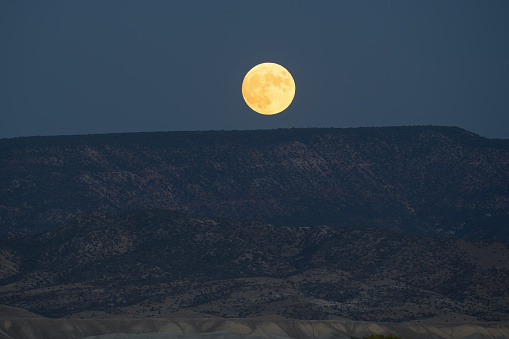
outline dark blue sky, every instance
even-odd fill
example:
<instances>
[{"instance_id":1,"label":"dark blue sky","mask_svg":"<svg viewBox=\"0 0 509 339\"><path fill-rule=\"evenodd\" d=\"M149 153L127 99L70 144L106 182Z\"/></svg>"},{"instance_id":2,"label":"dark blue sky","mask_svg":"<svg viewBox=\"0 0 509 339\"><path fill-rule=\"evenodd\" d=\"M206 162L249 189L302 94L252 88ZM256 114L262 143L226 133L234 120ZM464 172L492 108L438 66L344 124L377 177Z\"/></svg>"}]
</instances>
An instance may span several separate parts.
<instances>
[{"instance_id":1,"label":"dark blue sky","mask_svg":"<svg viewBox=\"0 0 509 339\"><path fill-rule=\"evenodd\" d=\"M154 1L51 1L0 1L0 138L22 136L144 131L258 129L289 127L344 127L410 125L439 125L458 126L487 137L509 138L509 1L445 1L441 0L405 1ZM241 97L241 82L250 68L261 62L276 62L291 71L296 83L296 94L292 105L284 112L274 116L262 116L249 109Z\"/></svg>"}]
</instances>

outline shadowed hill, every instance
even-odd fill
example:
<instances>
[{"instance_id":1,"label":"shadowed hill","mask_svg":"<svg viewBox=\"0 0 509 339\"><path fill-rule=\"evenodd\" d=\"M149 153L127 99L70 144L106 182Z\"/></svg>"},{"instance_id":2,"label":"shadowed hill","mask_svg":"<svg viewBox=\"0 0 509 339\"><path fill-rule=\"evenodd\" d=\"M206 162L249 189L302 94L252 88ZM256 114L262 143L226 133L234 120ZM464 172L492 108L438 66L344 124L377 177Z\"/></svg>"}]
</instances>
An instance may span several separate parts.
<instances>
[{"instance_id":1,"label":"shadowed hill","mask_svg":"<svg viewBox=\"0 0 509 339\"><path fill-rule=\"evenodd\" d=\"M509 320L509 246L503 243L407 236L380 229L358 226L349 228L324 226L304 227L288 227L224 219L201 218L164 210L146 210L115 214L97 212L81 214L58 229L45 233L4 242L0 247L4 258L8 257L14 268L0 279L0 303L51 317L73 316L130 317L235 317L280 316L299 319L332 319L343 318L374 321L398 321L436 317L466 321L477 320Z\"/></svg>"},{"instance_id":2,"label":"shadowed hill","mask_svg":"<svg viewBox=\"0 0 509 339\"><path fill-rule=\"evenodd\" d=\"M0 231L4 234L25 234L56 227L68 218L87 210L123 211L144 208L160 208L185 212L197 215L234 218L267 222L280 225L351 225L359 223L417 234L438 235L484 239L509 239L509 144L507 140L489 140L458 128L425 126L345 129L289 129L275 130L145 133L0 139Z\"/></svg>"}]
</instances>

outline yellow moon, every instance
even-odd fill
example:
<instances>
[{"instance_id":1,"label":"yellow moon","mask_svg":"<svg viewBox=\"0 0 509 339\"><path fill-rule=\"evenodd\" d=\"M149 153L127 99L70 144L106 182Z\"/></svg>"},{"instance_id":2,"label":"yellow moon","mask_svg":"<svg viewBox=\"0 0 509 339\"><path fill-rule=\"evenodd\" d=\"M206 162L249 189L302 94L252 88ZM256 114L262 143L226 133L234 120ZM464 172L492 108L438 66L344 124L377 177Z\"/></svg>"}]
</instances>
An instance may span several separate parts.
<instances>
[{"instance_id":1,"label":"yellow moon","mask_svg":"<svg viewBox=\"0 0 509 339\"><path fill-rule=\"evenodd\" d=\"M242 84L242 94L245 101L249 107L260 114L271 115L279 113L286 109L291 103L295 94L295 83L293 78L289 72L282 66L274 63L262 63L252 68L246 75Z\"/></svg>"}]
</instances>

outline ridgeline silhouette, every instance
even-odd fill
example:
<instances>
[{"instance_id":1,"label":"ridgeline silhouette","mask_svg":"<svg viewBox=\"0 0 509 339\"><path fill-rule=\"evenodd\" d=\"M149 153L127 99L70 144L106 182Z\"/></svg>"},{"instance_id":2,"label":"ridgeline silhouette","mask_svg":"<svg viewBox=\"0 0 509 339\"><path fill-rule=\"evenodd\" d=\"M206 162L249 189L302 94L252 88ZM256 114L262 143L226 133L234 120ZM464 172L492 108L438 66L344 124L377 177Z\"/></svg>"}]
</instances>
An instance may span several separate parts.
<instances>
[{"instance_id":1,"label":"ridgeline silhouette","mask_svg":"<svg viewBox=\"0 0 509 339\"><path fill-rule=\"evenodd\" d=\"M487 139L455 127L418 126L413 127L356 128L348 129L283 129L279 130L137 133L0 139L0 232L5 235L30 234L53 228L84 211L123 211L155 208L179 211L201 216L234 218L292 226L332 225L343 226L362 224L415 234L477 239L509 240L509 141Z\"/></svg>"}]
</instances>

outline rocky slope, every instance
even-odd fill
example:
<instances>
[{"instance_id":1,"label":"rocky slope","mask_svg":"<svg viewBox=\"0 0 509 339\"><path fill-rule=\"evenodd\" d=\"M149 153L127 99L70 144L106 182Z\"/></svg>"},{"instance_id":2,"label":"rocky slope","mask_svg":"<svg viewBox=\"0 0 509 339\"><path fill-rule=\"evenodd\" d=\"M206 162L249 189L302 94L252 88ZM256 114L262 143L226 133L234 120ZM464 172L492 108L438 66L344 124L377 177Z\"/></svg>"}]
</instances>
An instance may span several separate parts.
<instances>
[{"instance_id":1,"label":"rocky slope","mask_svg":"<svg viewBox=\"0 0 509 339\"><path fill-rule=\"evenodd\" d=\"M5 262L10 262L12 269L4 271L0 284L0 303L50 317L114 317L118 318L157 317L216 317L239 318L263 316L303 319L333 319L344 318L369 321L406 321L440 317L445 320L478 321L509 321L509 243L411 236L363 226L347 227L335 226L289 227L234 220L197 217L164 210L142 210L115 214L102 212L83 213L59 228L45 233L16 239L4 239L0 246Z\"/></svg>"},{"instance_id":2,"label":"rocky slope","mask_svg":"<svg viewBox=\"0 0 509 339\"><path fill-rule=\"evenodd\" d=\"M53 228L83 211L95 210L122 211L144 208L159 208L182 211L197 215L236 218L293 226L330 225L348 226L359 223L417 234L440 235L478 239L509 239L509 141L483 138L458 128L422 126L412 127L337 129L289 129L283 130L141 133L0 139L0 233L5 234L26 234Z\"/></svg>"}]
</instances>

